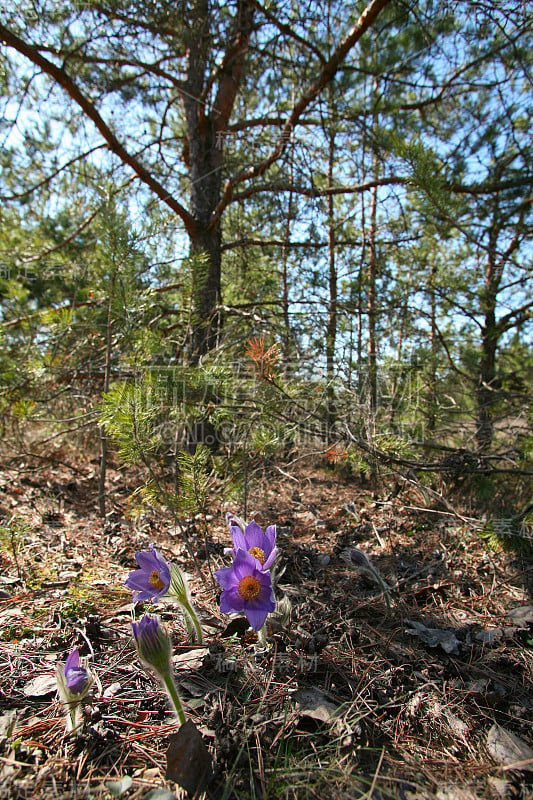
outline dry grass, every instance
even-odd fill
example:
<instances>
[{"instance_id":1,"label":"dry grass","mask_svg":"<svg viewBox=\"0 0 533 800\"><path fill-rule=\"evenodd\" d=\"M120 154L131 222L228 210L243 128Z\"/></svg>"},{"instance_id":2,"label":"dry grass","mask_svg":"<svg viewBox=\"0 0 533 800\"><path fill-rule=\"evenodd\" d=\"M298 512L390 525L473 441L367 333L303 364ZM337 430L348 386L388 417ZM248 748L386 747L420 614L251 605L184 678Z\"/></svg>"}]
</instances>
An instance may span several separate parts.
<instances>
[{"instance_id":1,"label":"dry grass","mask_svg":"<svg viewBox=\"0 0 533 800\"><path fill-rule=\"evenodd\" d=\"M89 470L26 464L25 469L5 469L0 477L0 513L7 521L0 549L3 598L0 602L0 799L111 798L106 783L130 775L134 782L122 797L143 799L151 790L165 787L181 798L181 789L165 781L165 753L169 734L176 729L158 685L137 662L130 634L131 596L121 584L134 563L134 552L155 542L163 554L188 570L196 605L205 623L206 648L187 646L183 625L170 606L157 606L173 630L177 658L176 673L186 707L213 755L214 775L207 796L224 800L335 798L385 800L532 798L531 769L510 769L494 761L487 748L487 733L495 722L532 747L531 629L514 625L507 615L512 608L531 604L531 562L510 551L490 552L473 527L448 515L413 508L421 499L403 493L388 501L386 487L374 486L376 495L326 469L300 465L291 478L271 475L255 488L250 507L260 524L277 523L282 557L278 592L287 594L293 606L290 626L270 630L271 648L259 651L251 633L227 637L210 580L200 582L179 538L167 520L148 515L135 522L126 518L126 481L135 483L135 475L110 474L113 510L103 525L95 513L95 475ZM88 657L98 679L83 735L75 741L66 736L61 709L52 688L37 695L30 681L47 675L74 645ZM390 614L375 586L344 563L338 554L351 543L368 553L393 591ZM449 631L457 643L454 652L430 646L413 633L408 621L424 622L427 628ZM213 567L226 563L221 549L228 542L221 508L215 508L211 524ZM202 538L191 522L188 533L202 557Z\"/></svg>"}]
</instances>

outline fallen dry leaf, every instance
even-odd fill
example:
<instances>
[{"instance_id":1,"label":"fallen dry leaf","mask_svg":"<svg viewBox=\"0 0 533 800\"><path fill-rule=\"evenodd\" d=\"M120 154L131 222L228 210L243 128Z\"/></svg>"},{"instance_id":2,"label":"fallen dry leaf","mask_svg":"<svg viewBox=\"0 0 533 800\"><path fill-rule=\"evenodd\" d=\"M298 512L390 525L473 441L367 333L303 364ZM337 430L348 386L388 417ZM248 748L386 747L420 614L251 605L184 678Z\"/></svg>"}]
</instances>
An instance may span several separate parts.
<instances>
[{"instance_id":1,"label":"fallen dry leaf","mask_svg":"<svg viewBox=\"0 0 533 800\"><path fill-rule=\"evenodd\" d=\"M495 723L489 731L487 735L487 748L491 756L498 764L515 769L533 772L533 749L516 735Z\"/></svg>"},{"instance_id":2,"label":"fallen dry leaf","mask_svg":"<svg viewBox=\"0 0 533 800\"><path fill-rule=\"evenodd\" d=\"M188 720L177 732L169 737L169 744L166 755L167 766L165 779L174 781L187 791L190 797L194 797L200 794L208 784L212 774L212 759L200 733L192 721Z\"/></svg>"}]
</instances>

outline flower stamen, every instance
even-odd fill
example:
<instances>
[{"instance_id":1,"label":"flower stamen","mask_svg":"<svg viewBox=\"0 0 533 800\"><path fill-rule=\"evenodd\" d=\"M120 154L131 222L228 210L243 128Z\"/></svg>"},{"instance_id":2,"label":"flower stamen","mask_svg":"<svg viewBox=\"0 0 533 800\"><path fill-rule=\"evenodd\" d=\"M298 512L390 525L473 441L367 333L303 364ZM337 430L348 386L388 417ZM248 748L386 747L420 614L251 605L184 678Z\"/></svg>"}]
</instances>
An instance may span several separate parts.
<instances>
[{"instance_id":1,"label":"flower stamen","mask_svg":"<svg viewBox=\"0 0 533 800\"><path fill-rule=\"evenodd\" d=\"M154 569L150 574L148 581L151 586L158 591L164 588L165 584L160 576L160 571Z\"/></svg>"},{"instance_id":2,"label":"flower stamen","mask_svg":"<svg viewBox=\"0 0 533 800\"><path fill-rule=\"evenodd\" d=\"M243 599L248 601L257 599L261 592L261 584L259 580L252 576L245 576L238 582L238 593Z\"/></svg>"},{"instance_id":3,"label":"flower stamen","mask_svg":"<svg viewBox=\"0 0 533 800\"><path fill-rule=\"evenodd\" d=\"M254 556L263 566L266 560L266 556L264 550L258 547L253 547L249 549L249 553Z\"/></svg>"}]
</instances>

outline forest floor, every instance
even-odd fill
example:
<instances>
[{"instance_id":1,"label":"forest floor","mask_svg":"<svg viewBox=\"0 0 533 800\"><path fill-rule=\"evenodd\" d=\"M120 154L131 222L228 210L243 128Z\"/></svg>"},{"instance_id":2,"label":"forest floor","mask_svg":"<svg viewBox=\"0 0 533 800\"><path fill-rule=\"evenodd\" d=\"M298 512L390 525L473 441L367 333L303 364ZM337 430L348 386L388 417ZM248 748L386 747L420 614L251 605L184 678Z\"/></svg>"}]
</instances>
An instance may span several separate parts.
<instances>
[{"instance_id":1,"label":"forest floor","mask_svg":"<svg viewBox=\"0 0 533 800\"><path fill-rule=\"evenodd\" d=\"M385 481L364 485L316 462L267 471L250 492L247 516L262 525L277 524L279 553L277 596L286 595L292 606L290 623L270 626L267 647L260 646L251 630L221 614L208 570L229 565L223 549L230 544L224 513L244 514L242 509L213 503L205 520L191 520L184 526L206 580L201 581L180 533L166 517L153 513L129 519L127 498L141 478L137 473L109 470L108 515L104 522L96 513L96 466L25 459L5 460L0 475L0 641L0 800L113 798L164 800L187 796L177 784L166 779L169 738L178 730L157 681L138 661L131 636L132 602L123 582L135 565L134 553L154 543L161 553L189 573L192 594L206 633L205 646L187 644L181 613L163 600L155 608L171 630L175 647L174 669L187 714L202 735L213 764L206 797L224 800L331 798L426 800L533 798L533 576L531 559L510 550L490 550L471 519L424 507L424 499L412 488L394 493ZM77 739L66 734L63 712L55 691L54 668L76 645L97 677L83 731ZM390 588L390 610L379 587L341 557L346 547L363 549ZM209 768L193 762L192 771Z\"/></svg>"}]
</instances>

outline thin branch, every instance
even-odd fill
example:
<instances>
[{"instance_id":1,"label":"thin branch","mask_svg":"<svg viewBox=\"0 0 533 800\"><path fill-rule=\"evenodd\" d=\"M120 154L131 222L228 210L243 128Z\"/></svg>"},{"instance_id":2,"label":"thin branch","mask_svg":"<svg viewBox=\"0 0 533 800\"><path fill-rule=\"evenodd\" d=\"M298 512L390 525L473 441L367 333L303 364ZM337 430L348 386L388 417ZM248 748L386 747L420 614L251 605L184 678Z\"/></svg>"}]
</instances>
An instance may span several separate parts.
<instances>
[{"instance_id":1,"label":"thin branch","mask_svg":"<svg viewBox=\"0 0 533 800\"><path fill-rule=\"evenodd\" d=\"M232 198L235 187L244 182L263 175L283 154L290 140L291 134L303 113L319 95L325 86L333 80L342 62L350 51L374 22L382 10L389 4L390 0L373 0L361 16L356 24L339 44L328 61L322 66L318 78L305 90L287 118L277 144L271 154L258 164L245 169L233 178L226 181L221 200L211 219L211 226L218 224L220 217Z\"/></svg>"},{"instance_id":2,"label":"thin branch","mask_svg":"<svg viewBox=\"0 0 533 800\"><path fill-rule=\"evenodd\" d=\"M35 261L39 261L55 252L61 251L63 247L72 241L84 230L85 230L103 209L99 208L89 214L81 224L76 227L68 237L56 245L29 257L21 259L21 263L25 265Z\"/></svg>"},{"instance_id":3,"label":"thin branch","mask_svg":"<svg viewBox=\"0 0 533 800\"><path fill-rule=\"evenodd\" d=\"M243 200L258 193L265 192L288 192L305 196L311 198L315 198L346 194L360 193L379 186L396 185L407 185L411 179L405 176L395 176L393 175L352 185L327 187L319 188L313 185L309 186L298 185L291 183L274 182L261 184L252 186L241 192L233 194L231 199L231 203Z\"/></svg>"},{"instance_id":4,"label":"thin branch","mask_svg":"<svg viewBox=\"0 0 533 800\"><path fill-rule=\"evenodd\" d=\"M263 5L256 0L252 0L253 6L265 16L281 33L290 37L314 53L322 64L326 64L326 59L319 49L313 43L309 42L294 31L294 29L291 25L283 23L276 18L276 16Z\"/></svg>"},{"instance_id":5,"label":"thin branch","mask_svg":"<svg viewBox=\"0 0 533 800\"><path fill-rule=\"evenodd\" d=\"M527 174L524 176L496 182L484 181L478 183L464 184L453 182L444 184L444 186L454 192L461 194L480 195L493 193L510 189L528 187L533 187L533 175ZM526 198L523 202L530 205L533 202L533 198Z\"/></svg>"},{"instance_id":6,"label":"thin branch","mask_svg":"<svg viewBox=\"0 0 533 800\"><path fill-rule=\"evenodd\" d=\"M31 320L39 319L46 315L50 314L51 310L54 312L72 311L84 307L95 307L100 306L105 302L106 298L104 297L96 300L81 301L58 306L53 309L48 308L44 308L37 312L5 322L0 322L0 327L4 329L9 329L26 323Z\"/></svg>"},{"instance_id":7,"label":"thin branch","mask_svg":"<svg viewBox=\"0 0 533 800\"><path fill-rule=\"evenodd\" d=\"M58 66L43 56L36 47L26 42L0 22L0 38L4 43L13 48L30 60L67 92L72 99L82 110L87 117L92 121L112 152L119 157L122 162L132 168L141 181L147 185L165 204L181 218L188 233L193 232L195 227L195 221L192 216L136 158L130 154L117 138L96 108L93 101L85 95L63 68Z\"/></svg>"},{"instance_id":8,"label":"thin branch","mask_svg":"<svg viewBox=\"0 0 533 800\"><path fill-rule=\"evenodd\" d=\"M518 327L523 324L528 320L533 318L533 300L532 300L513 310L498 320L496 327L500 334L514 327Z\"/></svg>"},{"instance_id":9,"label":"thin branch","mask_svg":"<svg viewBox=\"0 0 533 800\"><path fill-rule=\"evenodd\" d=\"M99 144L74 157L60 166L40 181L24 191L12 194L0 195L0 201L7 202L28 198L31 194L49 183L62 172L77 162L84 159L88 156L100 149L104 148L106 144Z\"/></svg>"}]
</instances>

